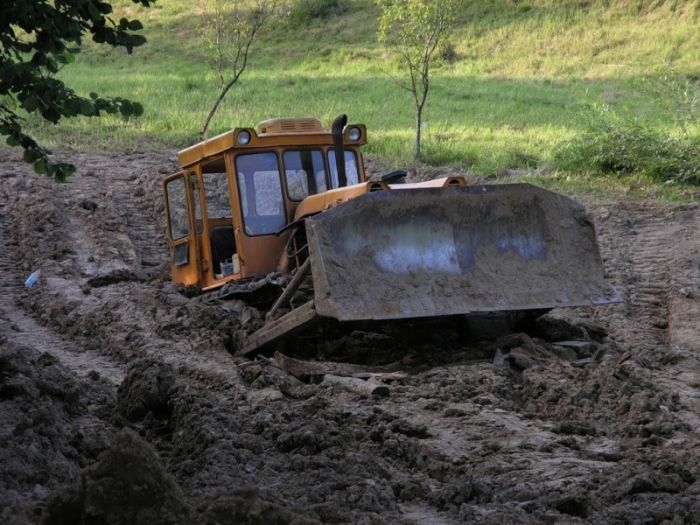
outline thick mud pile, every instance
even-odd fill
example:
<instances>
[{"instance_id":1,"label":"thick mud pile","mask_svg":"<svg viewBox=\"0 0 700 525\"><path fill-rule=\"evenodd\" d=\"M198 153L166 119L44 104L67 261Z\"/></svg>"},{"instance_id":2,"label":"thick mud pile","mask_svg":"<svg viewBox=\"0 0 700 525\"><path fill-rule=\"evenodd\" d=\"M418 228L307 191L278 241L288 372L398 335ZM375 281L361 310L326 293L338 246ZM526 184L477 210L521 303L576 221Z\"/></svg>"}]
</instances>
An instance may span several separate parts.
<instances>
[{"instance_id":1,"label":"thick mud pile","mask_svg":"<svg viewBox=\"0 0 700 525\"><path fill-rule=\"evenodd\" d=\"M277 359L234 358L236 332L251 322L249 312L236 303L208 304L188 297L168 281L159 178L175 169L172 156L142 152L125 155L63 153L78 166L77 174L62 186L33 174L15 151L0 150L0 431L0 523L48 523L285 523L435 524L470 523L694 523L700 512L700 207L637 202L584 202L594 219L608 276L624 297L623 303L602 308L554 311L526 331L481 341L465 338L460 330L411 333L353 331L320 343L306 353L322 366L297 375ZM357 363L378 374L367 382L340 376L349 367L329 360ZM24 280L40 269L38 284L26 289Z\"/></svg>"}]
</instances>

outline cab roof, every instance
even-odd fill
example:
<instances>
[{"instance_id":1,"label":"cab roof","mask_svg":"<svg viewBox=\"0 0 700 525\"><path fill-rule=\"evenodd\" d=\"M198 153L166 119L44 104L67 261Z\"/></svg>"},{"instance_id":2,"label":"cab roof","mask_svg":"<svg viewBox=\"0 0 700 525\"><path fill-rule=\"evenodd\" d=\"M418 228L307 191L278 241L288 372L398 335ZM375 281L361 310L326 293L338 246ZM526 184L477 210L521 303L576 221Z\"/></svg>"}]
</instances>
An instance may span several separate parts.
<instances>
[{"instance_id":1,"label":"cab roof","mask_svg":"<svg viewBox=\"0 0 700 525\"><path fill-rule=\"evenodd\" d=\"M278 118L265 120L257 124L256 128L236 128L200 142L178 152L178 161L182 168L189 167L208 158L221 154L228 150L235 149L242 150L263 147L333 145L332 131L323 127L321 121L315 118L301 118ZM360 140L351 141L344 132L344 144L349 145L362 145L366 143L366 127L362 124L347 125L345 131L351 127L361 129ZM240 139L242 133L247 134L248 142L243 144Z\"/></svg>"}]
</instances>

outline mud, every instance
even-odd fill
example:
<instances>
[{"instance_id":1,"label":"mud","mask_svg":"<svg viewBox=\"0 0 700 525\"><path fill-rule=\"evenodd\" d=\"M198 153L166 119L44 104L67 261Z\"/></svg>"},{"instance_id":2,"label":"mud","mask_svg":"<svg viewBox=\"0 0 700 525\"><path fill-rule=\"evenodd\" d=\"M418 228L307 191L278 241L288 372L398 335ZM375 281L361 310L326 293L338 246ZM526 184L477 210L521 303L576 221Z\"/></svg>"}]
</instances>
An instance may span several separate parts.
<instances>
[{"instance_id":1,"label":"mud","mask_svg":"<svg viewBox=\"0 0 700 525\"><path fill-rule=\"evenodd\" d=\"M0 523L394 523L696 523L700 512L700 240L700 208L629 200L603 201L581 196L594 220L607 273L624 302L594 309L556 310L524 332L481 341L466 339L464 330L377 332L359 330L322 341L299 341L315 359L397 364L408 376L386 383L389 396L376 397L336 384L292 377L265 360L235 359L235 333L255 316L236 303L206 303L192 299L168 281L159 179L175 167L173 153L61 153L79 167L75 176L61 186L33 174L14 151L0 148L0 472ZM39 283L25 289L24 279L41 269Z\"/></svg>"}]
</instances>

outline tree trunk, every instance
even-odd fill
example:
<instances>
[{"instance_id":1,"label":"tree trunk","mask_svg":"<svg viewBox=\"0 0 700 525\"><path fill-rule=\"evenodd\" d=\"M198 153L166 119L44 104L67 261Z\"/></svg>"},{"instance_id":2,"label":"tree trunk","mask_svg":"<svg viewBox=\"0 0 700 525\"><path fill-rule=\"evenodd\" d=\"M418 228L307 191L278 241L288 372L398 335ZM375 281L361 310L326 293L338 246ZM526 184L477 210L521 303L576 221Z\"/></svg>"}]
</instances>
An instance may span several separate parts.
<instances>
[{"instance_id":1,"label":"tree trunk","mask_svg":"<svg viewBox=\"0 0 700 525\"><path fill-rule=\"evenodd\" d=\"M221 102L222 102L226 95L237 79L237 76L234 80L223 88L205 120L202 128L199 134L203 135L207 132L209 125Z\"/></svg>"},{"instance_id":2,"label":"tree trunk","mask_svg":"<svg viewBox=\"0 0 700 525\"><path fill-rule=\"evenodd\" d=\"M415 160L419 160L421 156L421 143L422 121L422 111L423 107L419 106L416 111L416 125L415 148Z\"/></svg>"}]
</instances>

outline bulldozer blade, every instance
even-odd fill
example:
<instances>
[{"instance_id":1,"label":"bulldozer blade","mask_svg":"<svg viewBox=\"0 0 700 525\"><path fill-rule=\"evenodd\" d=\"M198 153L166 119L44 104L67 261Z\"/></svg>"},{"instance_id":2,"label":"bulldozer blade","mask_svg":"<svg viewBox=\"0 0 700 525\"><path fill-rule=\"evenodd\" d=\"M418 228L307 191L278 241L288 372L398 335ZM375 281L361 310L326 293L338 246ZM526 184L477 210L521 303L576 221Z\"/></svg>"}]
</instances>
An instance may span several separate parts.
<instances>
[{"instance_id":1,"label":"bulldozer blade","mask_svg":"<svg viewBox=\"0 0 700 525\"><path fill-rule=\"evenodd\" d=\"M606 280L591 221L580 204L564 196L528 184L513 184L389 190L368 193L308 219L306 225L317 314L342 321L417 318L608 304L620 301L617 292Z\"/></svg>"}]
</instances>

